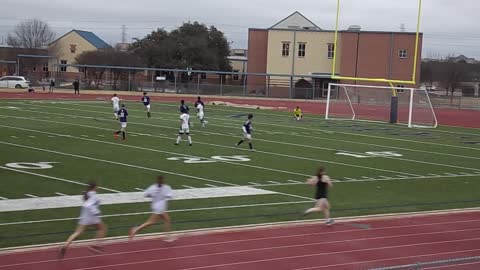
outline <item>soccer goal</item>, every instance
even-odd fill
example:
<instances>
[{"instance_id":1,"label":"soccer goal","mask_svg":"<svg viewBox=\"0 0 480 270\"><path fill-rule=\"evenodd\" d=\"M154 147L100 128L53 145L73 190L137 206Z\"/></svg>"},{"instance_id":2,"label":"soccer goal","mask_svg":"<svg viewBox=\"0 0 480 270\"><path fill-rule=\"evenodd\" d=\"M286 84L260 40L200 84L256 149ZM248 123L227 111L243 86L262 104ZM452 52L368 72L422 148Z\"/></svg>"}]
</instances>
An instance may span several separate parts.
<instances>
[{"instance_id":1,"label":"soccer goal","mask_svg":"<svg viewBox=\"0 0 480 270\"><path fill-rule=\"evenodd\" d=\"M389 87L366 85L358 85L330 83L328 89L325 118L329 120L357 120L370 121L389 122L392 118L392 114L396 114L394 118L398 124L404 124L410 127L433 128L437 127L437 119L427 91L423 89L419 89L400 87Z\"/></svg>"}]
</instances>

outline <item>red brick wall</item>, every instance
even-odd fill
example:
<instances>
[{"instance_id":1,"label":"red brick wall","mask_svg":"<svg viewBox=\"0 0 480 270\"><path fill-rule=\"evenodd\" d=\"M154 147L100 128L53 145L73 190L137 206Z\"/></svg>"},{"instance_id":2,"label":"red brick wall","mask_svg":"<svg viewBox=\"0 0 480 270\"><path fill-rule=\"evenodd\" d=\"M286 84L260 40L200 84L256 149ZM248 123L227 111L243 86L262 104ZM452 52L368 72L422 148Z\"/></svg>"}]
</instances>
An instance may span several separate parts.
<instances>
[{"instance_id":1,"label":"red brick wall","mask_svg":"<svg viewBox=\"0 0 480 270\"><path fill-rule=\"evenodd\" d=\"M267 60L268 38L268 30L260 29L249 29L248 46L248 65L247 69L249 73L266 73L267 67ZM249 92L253 92L257 88L265 87L266 79L262 76L249 76L247 84Z\"/></svg>"}]
</instances>

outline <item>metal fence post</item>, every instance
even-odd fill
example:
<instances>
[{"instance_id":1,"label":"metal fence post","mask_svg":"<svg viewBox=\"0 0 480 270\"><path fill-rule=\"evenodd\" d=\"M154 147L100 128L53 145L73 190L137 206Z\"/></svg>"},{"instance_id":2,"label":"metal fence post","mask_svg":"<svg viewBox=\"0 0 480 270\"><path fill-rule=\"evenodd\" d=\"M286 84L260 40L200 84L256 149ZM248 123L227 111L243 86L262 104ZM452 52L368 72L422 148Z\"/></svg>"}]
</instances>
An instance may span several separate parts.
<instances>
[{"instance_id":1,"label":"metal fence post","mask_svg":"<svg viewBox=\"0 0 480 270\"><path fill-rule=\"evenodd\" d=\"M220 95L223 95L223 76L224 75L220 74Z\"/></svg>"},{"instance_id":2,"label":"metal fence post","mask_svg":"<svg viewBox=\"0 0 480 270\"><path fill-rule=\"evenodd\" d=\"M293 76L290 76L290 80L289 91L289 96L290 100L292 98L293 84Z\"/></svg>"},{"instance_id":3,"label":"metal fence post","mask_svg":"<svg viewBox=\"0 0 480 270\"><path fill-rule=\"evenodd\" d=\"M200 95L200 77L198 73L197 76L197 95Z\"/></svg>"},{"instance_id":4,"label":"metal fence post","mask_svg":"<svg viewBox=\"0 0 480 270\"><path fill-rule=\"evenodd\" d=\"M243 74L243 95L246 96L247 96L247 75Z\"/></svg>"},{"instance_id":5,"label":"metal fence post","mask_svg":"<svg viewBox=\"0 0 480 270\"><path fill-rule=\"evenodd\" d=\"M173 71L174 77L174 89L176 93L178 93L177 84L177 74L174 72Z\"/></svg>"},{"instance_id":6,"label":"metal fence post","mask_svg":"<svg viewBox=\"0 0 480 270\"><path fill-rule=\"evenodd\" d=\"M270 75L267 75L267 82L266 93L266 97L269 97L270 95L270 82L271 78Z\"/></svg>"},{"instance_id":7,"label":"metal fence post","mask_svg":"<svg viewBox=\"0 0 480 270\"><path fill-rule=\"evenodd\" d=\"M127 86L128 91L131 91L131 72L132 71L128 70L128 88Z\"/></svg>"}]
</instances>

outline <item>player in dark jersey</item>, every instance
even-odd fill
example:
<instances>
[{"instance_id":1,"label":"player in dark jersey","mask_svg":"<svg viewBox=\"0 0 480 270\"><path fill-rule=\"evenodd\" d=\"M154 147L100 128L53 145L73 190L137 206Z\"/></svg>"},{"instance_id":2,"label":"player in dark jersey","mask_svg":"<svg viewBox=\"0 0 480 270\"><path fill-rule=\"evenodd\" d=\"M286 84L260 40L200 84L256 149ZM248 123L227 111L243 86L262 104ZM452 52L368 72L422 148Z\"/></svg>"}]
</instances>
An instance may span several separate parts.
<instances>
[{"instance_id":1,"label":"player in dark jersey","mask_svg":"<svg viewBox=\"0 0 480 270\"><path fill-rule=\"evenodd\" d=\"M144 92L141 101L145 107L145 108L147 112L147 117L150 118L151 116L150 110L151 106L151 104L150 97L146 94L148 93Z\"/></svg>"},{"instance_id":2,"label":"player in dark jersey","mask_svg":"<svg viewBox=\"0 0 480 270\"><path fill-rule=\"evenodd\" d=\"M188 114L189 112L189 107L186 105L184 100L181 100L181 104L179 108L179 109L182 114L184 113Z\"/></svg>"},{"instance_id":3,"label":"player in dark jersey","mask_svg":"<svg viewBox=\"0 0 480 270\"><path fill-rule=\"evenodd\" d=\"M120 109L117 114L118 114L119 119L121 127L121 129L113 134L116 139L121 132L123 140L126 140L126 137L125 130L127 126L127 122L128 112L125 107L125 104L122 104Z\"/></svg>"},{"instance_id":4,"label":"player in dark jersey","mask_svg":"<svg viewBox=\"0 0 480 270\"><path fill-rule=\"evenodd\" d=\"M307 184L311 185L316 187L316 191L315 198L317 200L314 207L306 210L304 213L304 216L314 212L323 212L326 220L325 223L328 226L334 224L334 220L330 218L330 204L328 200L328 189L333 186L332 182L329 176L325 174L326 172L325 167L320 166L317 172L317 175L307 180Z\"/></svg>"},{"instance_id":5,"label":"player in dark jersey","mask_svg":"<svg viewBox=\"0 0 480 270\"><path fill-rule=\"evenodd\" d=\"M195 103L195 108L197 108L200 103L205 109L205 107L204 102L202 101L200 96L198 96L197 101Z\"/></svg>"},{"instance_id":6,"label":"player in dark jersey","mask_svg":"<svg viewBox=\"0 0 480 270\"><path fill-rule=\"evenodd\" d=\"M236 146L240 146L243 142L248 141L249 147L251 151L255 151L254 150L252 142L252 135L251 135L253 128L252 129L252 124L253 114L249 114L246 121L244 123L242 127L244 138L237 143Z\"/></svg>"}]
</instances>

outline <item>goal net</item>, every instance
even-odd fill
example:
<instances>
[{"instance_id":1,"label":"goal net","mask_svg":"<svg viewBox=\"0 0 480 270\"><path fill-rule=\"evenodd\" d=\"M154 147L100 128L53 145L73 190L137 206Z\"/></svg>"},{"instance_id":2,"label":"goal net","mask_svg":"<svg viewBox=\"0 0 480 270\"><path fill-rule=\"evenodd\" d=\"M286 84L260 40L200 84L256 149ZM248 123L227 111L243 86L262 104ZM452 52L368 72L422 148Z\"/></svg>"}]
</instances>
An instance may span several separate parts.
<instances>
[{"instance_id":1,"label":"goal net","mask_svg":"<svg viewBox=\"0 0 480 270\"><path fill-rule=\"evenodd\" d=\"M437 119L427 91L423 89L419 89L400 87L388 87L365 85L355 85L330 83L328 89L325 119L335 120L358 120L371 121L390 122L392 110L397 114L397 123L407 125L411 127L435 128L437 125ZM393 91L396 92L397 103L392 102Z\"/></svg>"}]
</instances>

